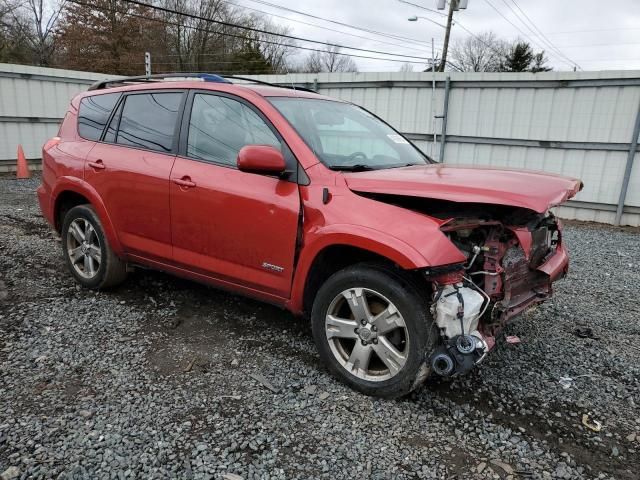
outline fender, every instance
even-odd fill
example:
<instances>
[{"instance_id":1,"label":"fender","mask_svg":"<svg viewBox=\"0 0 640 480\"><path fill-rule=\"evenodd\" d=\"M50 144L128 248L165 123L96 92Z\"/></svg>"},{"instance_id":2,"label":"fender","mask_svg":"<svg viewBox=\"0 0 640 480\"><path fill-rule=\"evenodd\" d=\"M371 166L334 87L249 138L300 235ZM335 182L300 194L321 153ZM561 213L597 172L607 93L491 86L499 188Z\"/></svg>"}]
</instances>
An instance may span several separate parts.
<instances>
[{"instance_id":1,"label":"fender","mask_svg":"<svg viewBox=\"0 0 640 480\"><path fill-rule=\"evenodd\" d=\"M315 259L325 249L332 246L347 246L359 248L379 255L392 261L404 269L408 270L428 267L438 263L433 262L412 246L391 234L368 227L349 224L334 224L315 230L308 236L308 240L301 251L294 277L290 299L285 307L297 314L303 313L303 297L308 275ZM460 253L450 258L450 263L460 261L463 257ZM441 238L448 242L444 234Z\"/></svg>"},{"instance_id":2,"label":"fender","mask_svg":"<svg viewBox=\"0 0 640 480\"><path fill-rule=\"evenodd\" d=\"M124 252L106 208L100 197L94 188L89 184L80 178L68 176L63 176L58 178L55 186L51 195L52 201L53 214L55 214L59 195L66 191L71 191L81 195L88 199L90 203L93 207L101 223L109 244L116 255L123 256Z\"/></svg>"}]
</instances>

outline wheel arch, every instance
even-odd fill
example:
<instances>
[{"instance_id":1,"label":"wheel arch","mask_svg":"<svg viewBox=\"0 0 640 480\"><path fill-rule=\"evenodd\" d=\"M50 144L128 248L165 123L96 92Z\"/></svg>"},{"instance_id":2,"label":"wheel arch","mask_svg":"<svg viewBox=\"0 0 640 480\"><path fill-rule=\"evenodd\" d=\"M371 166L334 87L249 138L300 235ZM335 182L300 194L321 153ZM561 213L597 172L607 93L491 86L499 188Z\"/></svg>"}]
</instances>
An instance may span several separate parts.
<instances>
[{"instance_id":1,"label":"wheel arch","mask_svg":"<svg viewBox=\"0 0 640 480\"><path fill-rule=\"evenodd\" d=\"M69 177L64 177L59 180L52 194L53 212L54 226L57 232L61 233L62 224L64 221L64 214L69 210L77 205L88 204L92 206L102 225L106 237L113 251L118 255L122 254L122 248L113 225L107 211L105 206L97 192L88 184L80 179Z\"/></svg>"},{"instance_id":2,"label":"wheel arch","mask_svg":"<svg viewBox=\"0 0 640 480\"><path fill-rule=\"evenodd\" d=\"M386 269L392 269L400 271L409 271L428 266L427 261L416 251L411 247L390 236L393 241L386 240L387 235L368 231L369 235L357 234L332 234L322 238L310 245L305 246L301 253L293 283L292 294L287 306L294 313L304 315L308 314L318 289L334 273L351 265L364 262L375 263Z\"/></svg>"}]
</instances>

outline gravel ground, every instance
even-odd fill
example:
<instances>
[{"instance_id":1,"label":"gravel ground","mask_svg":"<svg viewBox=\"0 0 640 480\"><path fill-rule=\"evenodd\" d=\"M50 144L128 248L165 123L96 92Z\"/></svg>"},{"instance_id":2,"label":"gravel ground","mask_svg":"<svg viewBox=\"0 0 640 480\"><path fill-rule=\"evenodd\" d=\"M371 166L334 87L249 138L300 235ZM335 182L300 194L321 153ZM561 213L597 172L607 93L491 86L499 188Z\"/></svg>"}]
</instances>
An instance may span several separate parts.
<instances>
[{"instance_id":1,"label":"gravel ground","mask_svg":"<svg viewBox=\"0 0 640 480\"><path fill-rule=\"evenodd\" d=\"M569 278L558 284L555 298L508 327L506 334L520 337L521 344L499 343L497 349L473 375L448 383L434 381L402 401L385 401L361 396L338 383L319 365L308 324L278 309L156 272L136 271L121 288L103 294L78 289L63 265L59 242L40 215L34 191L40 179L19 182L8 176L0 176L0 474L5 478L460 478L607 478L636 479L640 470L640 335L638 295L640 280L640 233L636 230L572 224L565 231L574 258ZM574 329L590 326L593 338L580 338ZM583 415L587 422L602 422L600 433L583 426Z\"/></svg>"}]
</instances>

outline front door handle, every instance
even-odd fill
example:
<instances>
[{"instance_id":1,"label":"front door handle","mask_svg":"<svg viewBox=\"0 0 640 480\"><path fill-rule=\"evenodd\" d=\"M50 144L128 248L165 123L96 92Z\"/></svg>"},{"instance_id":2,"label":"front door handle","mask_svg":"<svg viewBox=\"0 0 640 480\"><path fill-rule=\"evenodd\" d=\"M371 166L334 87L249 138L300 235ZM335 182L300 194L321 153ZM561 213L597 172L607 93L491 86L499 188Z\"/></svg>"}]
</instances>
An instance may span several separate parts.
<instances>
[{"instance_id":1,"label":"front door handle","mask_svg":"<svg viewBox=\"0 0 640 480\"><path fill-rule=\"evenodd\" d=\"M196 183L192 181L191 180L189 176L184 176L181 178L173 178L172 181L176 184L182 187L189 188L195 187Z\"/></svg>"},{"instance_id":2,"label":"front door handle","mask_svg":"<svg viewBox=\"0 0 640 480\"><path fill-rule=\"evenodd\" d=\"M105 169L105 166L102 160L99 159L94 162L88 162L88 165L93 168L96 169Z\"/></svg>"}]
</instances>

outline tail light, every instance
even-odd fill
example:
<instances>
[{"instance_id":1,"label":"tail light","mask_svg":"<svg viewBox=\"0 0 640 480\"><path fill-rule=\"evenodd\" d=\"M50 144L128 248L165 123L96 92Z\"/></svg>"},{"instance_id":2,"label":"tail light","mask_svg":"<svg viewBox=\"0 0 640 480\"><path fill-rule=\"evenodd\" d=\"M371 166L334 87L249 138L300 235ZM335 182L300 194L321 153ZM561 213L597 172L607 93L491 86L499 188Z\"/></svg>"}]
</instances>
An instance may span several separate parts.
<instances>
[{"instance_id":1,"label":"tail light","mask_svg":"<svg viewBox=\"0 0 640 480\"><path fill-rule=\"evenodd\" d=\"M43 149L45 152L49 150L60 143L61 139L60 137L56 136L57 137L53 137L46 142L43 147Z\"/></svg>"}]
</instances>

